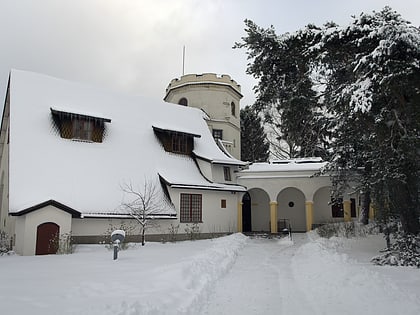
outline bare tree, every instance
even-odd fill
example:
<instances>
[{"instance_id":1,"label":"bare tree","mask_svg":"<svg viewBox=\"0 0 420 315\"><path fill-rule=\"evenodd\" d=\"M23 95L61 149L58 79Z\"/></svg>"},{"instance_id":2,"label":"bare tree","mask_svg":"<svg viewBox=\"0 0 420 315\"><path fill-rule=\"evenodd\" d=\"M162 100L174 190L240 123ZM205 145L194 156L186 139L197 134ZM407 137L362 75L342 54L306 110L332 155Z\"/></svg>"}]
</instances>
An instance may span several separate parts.
<instances>
[{"instance_id":1,"label":"bare tree","mask_svg":"<svg viewBox=\"0 0 420 315\"><path fill-rule=\"evenodd\" d=\"M133 187L132 183L122 185L123 192L128 196L128 201L122 203L121 207L126 211L140 224L141 230L142 247L145 243L145 234L147 229L153 226L157 226L154 220L158 216L166 213L171 208L169 203L156 181L153 181L145 179L144 183L141 189Z\"/></svg>"}]
</instances>

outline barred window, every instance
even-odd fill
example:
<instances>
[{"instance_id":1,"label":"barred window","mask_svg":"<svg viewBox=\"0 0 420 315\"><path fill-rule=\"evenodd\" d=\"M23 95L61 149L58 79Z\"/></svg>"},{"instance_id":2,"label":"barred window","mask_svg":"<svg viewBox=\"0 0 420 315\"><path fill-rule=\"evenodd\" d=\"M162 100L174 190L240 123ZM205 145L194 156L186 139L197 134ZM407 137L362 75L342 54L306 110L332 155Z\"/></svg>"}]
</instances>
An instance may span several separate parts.
<instances>
[{"instance_id":1,"label":"barred window","mask_svg":"<svg viewBox=\"0 0 420 315\"><path fill-rule=\"evenodd\" d=\"M216 140L223 140L223 130L221 129L213 129L212 134L213 132L213 138Z\"/></svg>"},{"instance_id":2,"label":"barred window","mask_svg":"<svg viewBox=\"0 0 420 315\"><path fill-rule=\"evenodd\" d=\"M173 134L172 137L172 152L179 153L187 154L188 153L187 148L188 150L188 136L187 136L183 134Z\"/></svg>"},{"instance_id":3,"label":"barred window","mask_svg":"<svg viewBox=\"0 0 420 315\"><path fill-rule=\"evenodd\" d=\"M191 222L196 223L202 221L202 194L181 194L180 205L180 222L190 223Z\"/></svg>"},{"instance_id":4,"label":"barred window","mask_svg":"<svg viewBox=\"0 0 420 315\"><path fill-rule=\"evenodd\" d=\"M231 181L231 174L230 167L225 167L223 168L224 170L224 179L227 181Z\"/></svg>"}]
</instances>

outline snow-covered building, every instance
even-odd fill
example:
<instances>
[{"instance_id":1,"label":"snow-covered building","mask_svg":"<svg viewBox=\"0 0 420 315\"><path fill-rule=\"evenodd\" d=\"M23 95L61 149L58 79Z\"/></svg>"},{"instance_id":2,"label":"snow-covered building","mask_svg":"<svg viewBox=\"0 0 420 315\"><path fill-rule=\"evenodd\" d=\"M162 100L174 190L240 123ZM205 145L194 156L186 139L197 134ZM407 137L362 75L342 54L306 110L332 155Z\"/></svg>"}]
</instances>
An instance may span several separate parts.
<instances>
[{"instance_id":1,"label":"snow-covered building","mask_svg":"<svg viewBox=\"0 0 420 315\"><path fill-rule=\"evenodd\" d=\"M240 124L240 101L242 97L241 90L241 86L227 74L220 75L212 73L206 73L202 74L188 74L172 80L167 87L164 99L167 102L173 103L185 106L193 107L202 109L207 115L206 121L215 139L220 142L225 150L237 159L240 159L241 149Z\"/></svg>"},{"instance_id":2,"label":"snow-covered building","mask_svg":"<svg viewBox=\"0 0 420 315\"><path fill-rule=\"evenodd\" d=\"M122 188L128 184L140 190L148 181L157 186L161 196L167 200L169 206L153 216L159 224L146 233L152 237L158 238L168 234L171 226L179 225L179 232L183 233L188 224L198 223L202 234L238 231L238 208L246 189L236 183L235 173L246 164L225 154L215 142L205 120L207 116L202 110L110 92L30 72L12 70L9 79L1 126L0 146L1 162L0 210L1 230L13 236L14 248L17 253L25 255L48 252L50 237L54 233L60 235L71 233L76 242L97 242L111 226L116 227L133 221L127 210L120 207L127 197Z\"/></svg>"},{"instance_id":3,"label":"snow-covered building","mask_svg":"<svg viewBox=\"0 0 420 315\"><path fill-rule=\"evenodd\" d=\"M238 173L238 183L247 187L247 193L243 196L242 213L242 231L265 231L273 233L281 232L281 229L291 227L293 231L310 231L314 226L337 221L349 221L358 216L360 200L359 192L350 190L344 193L340 203L331 203L331 181L329 175L319 175L320 170L327 164L319 158L303 158L299 159L274 161L270 163L255 163Z\"/></svg>"},{"instance_id":4,"label":"snow-covered building","mask_svg":"<svg viewBox=\"0 0 420 315\"><path fill-rule=\"evenodd\" d=\"M18 254L27 255L51 253L57 247L50 244L61 236L71 235L76 243L95 243L109 239L110 229L133 228L132 240L139 240L140 227L125 206L133 197L123 188L131 187L134 192L144 192L146 187L155 186L159 200L164 200L166 204L149 215L157 224L147 229L148 240L162 240L174 234L181 238L198 226L200 237L232 232L266 232L277 233L290 224L293 231L307 231L320 224L343 220L348 221L358 216L360 200L357 190L345 192L341 205L331 205L331 183L328 176L313 176L326 164L318 158L311 158L248 164L233 157L213 131L218 121L210 118L202 109L188 106L179 100L179 106L161 101L153 101L137 96L129 96L29 72L12 70L9 79L1 124L0 149L0 231L12 236L13 248ZM217 100L212 107L212 111L233 116L225 121L232 130L232 120L239 119L239 91L231 92L236 83L226 76L207 75L207 79L216 79ZM202 84L188 84L177 87L172 82L164 100L175 102L179 96L188 97L187 101L198 100L208 80ZM225 85L218 81L230 79ZM212 99L207 93L203 98Z\"/></svg>"}]
</instances>

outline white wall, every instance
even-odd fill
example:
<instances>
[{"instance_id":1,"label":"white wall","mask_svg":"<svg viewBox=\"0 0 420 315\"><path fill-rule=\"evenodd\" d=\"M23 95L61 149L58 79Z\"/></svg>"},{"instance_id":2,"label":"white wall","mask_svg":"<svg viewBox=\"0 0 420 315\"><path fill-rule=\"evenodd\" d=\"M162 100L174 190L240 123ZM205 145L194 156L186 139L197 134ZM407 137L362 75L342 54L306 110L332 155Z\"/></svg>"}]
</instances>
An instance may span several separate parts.
<instances>
[{"instance_id":1,"label":"white wall","mask_svg":"<svg viewBox=\"0 0 420 315\"><path fill-rule=\"evenodd\" d=\"M41 223L51 222L55 223L59 226L60 235L72 232L71 231L71 214L51 206L47 206L43 208L18 217L16 221L16 241L15 252L21 255L34 255L36 250L37 228Z\"/></svg>"},{"instance_id":2,"label":"white wall","mask_svg":"<svg viewBox=\"0 0 420 315\"><path fill-rule=\"evenodd\" d=\"M285 189L280 192L277 199L278 205L278 219L288 219L293 231L306 231L306 220L305 201L305 197L303 193L299 190L295 188L290 187ZM292 201L293 206L288 205Z\"/></svg>"},{"instance_id":3,"label":"white wall","mask_svg":"<svg viewBox=\"0 0 420 315\"><path fill-rule=\"evenodd\" d=\"M180 193L195 194L202 194L202 222L199 223L200 231L204 233L227 232L237 232L237 210L239 201L242 197L240 193L232 193L228 191L194 190L170 189L170 194L177 211L177 222L180 226L179 232L183 234L188 223L180 223L179 220L180 198ZM226 199L226 208L221 208L221 200Z\"/></svg>"}]
</instances>

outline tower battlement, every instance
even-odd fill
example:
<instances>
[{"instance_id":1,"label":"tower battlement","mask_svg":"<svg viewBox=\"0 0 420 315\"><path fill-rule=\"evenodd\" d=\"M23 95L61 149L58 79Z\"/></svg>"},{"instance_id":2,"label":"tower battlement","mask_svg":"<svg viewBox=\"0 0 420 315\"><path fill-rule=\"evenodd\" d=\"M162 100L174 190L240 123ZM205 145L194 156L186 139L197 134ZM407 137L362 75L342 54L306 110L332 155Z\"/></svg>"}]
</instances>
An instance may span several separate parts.
<instances>
[{"instance_id":1,"label":"tower battlement","mask_svg":"<svg viewBox=\"0 0 420 315\"><path fill-rule=\"evenodd\" d=\"M171 90L181 86L187 85L198 84L209 84L226 85L232 88L241 95L241 86L227 74L223 74L221 75L213 73L205 73L201 74L190 74L184 75L179 78L172 79L166 89L166 94Z\"/></svg>"}]
</instances>

